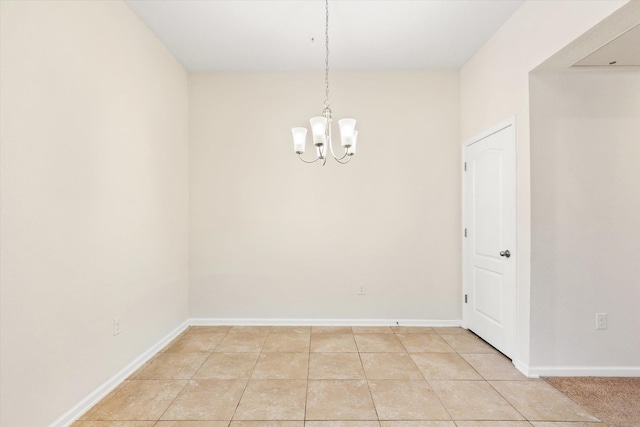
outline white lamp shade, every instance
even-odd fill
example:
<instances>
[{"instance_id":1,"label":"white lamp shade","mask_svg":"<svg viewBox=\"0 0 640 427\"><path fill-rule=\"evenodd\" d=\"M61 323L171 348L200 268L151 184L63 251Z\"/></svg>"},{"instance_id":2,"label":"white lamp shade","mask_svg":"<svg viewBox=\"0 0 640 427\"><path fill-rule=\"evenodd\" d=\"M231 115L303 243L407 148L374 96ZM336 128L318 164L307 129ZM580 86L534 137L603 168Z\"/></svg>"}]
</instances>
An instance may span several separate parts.
<instances>
[{"instance_id":1,"label":"white lamp shade","mask_svg":"<svg viewBox=\"0 0 640 427\"><path fill-rule=\"evenodd\" d=\"M355 119L348 118L339 120L339 124L341 136L341 141L343 146L348 148L354 144L354 136L356 121Z\"/></svg>"},{"instance_id":2,"label":"white lamp shade","mask_svg":"<svg viewBox=\"0 0 640 427\"><path fill-rule=\"evenodd\" d=\"M306 140L307 128L301 127L297 127L292 129L293 138L294 144L294 151L299 154L304 153Z\"/></svg>"},{"instance_id":3,"label":"white lamp shade","mask_svg":"<svg viewBox=\"0 0 640 427\"><path fill-rule=\"evenodd\" d=\"M325 117L315 117L309 120L312 128L313 138L314 145L319 146L323 146L326 142L326 123L327 121Z\"/></svg>"},{"instance_id":4,"label":"white lamp shade","mask_svg":"<svg viewBox=\"0 0 640 427\"><path fill-rule=\"evenodd\" d=\"M347 153L349 156L353 156L356 152L356 145L357 141L358 131L354 131L353 135L353 139L352 144L351 146L347 148Z\"/></svg>"}]
</instances>

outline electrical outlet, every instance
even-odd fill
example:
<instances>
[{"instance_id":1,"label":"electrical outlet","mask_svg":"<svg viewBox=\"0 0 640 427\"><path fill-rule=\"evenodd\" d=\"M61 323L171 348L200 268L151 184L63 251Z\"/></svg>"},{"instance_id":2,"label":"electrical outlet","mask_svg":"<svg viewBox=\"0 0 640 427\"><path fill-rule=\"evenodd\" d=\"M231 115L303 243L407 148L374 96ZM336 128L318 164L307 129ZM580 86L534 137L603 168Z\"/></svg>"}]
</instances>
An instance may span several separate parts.
<instances>
[{"instance_id":1,"label":"electrical outlet","mask_svg":"<svg viewBox=\"0 0 640 427\"><path fill-rule=\"evenodd\" d=\"M358 295L365 295L365 292L364 285L360 285L359 289L358 290Z\"/></svg>"},{"instance_id":2,"label":"electrical outlet","mask_svg":"<svg viewBox=\"0 0 640 427\"><path fill-rule=\"evenodd\" d=\"M113 335L115 336L121 333L121 320L119 317L113 319Z\"/></svg>"},{"instance_id":3,"label":"electrical outlet","mask_svg":"<svg viewBox=\"0 0 640 427\"><path fill-rule=\"evenodd\" d=\"M596 329L599 330L606 330L607 328L607 314L605 313L596 313Z\"/></svg>"}]
</instances>

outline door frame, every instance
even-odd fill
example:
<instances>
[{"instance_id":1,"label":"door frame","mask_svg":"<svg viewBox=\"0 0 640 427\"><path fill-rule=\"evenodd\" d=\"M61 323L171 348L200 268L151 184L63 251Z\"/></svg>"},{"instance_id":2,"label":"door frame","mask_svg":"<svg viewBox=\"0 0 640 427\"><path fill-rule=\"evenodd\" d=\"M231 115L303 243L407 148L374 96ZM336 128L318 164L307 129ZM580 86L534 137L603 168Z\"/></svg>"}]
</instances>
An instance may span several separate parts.
<instances>
[{"instance_id":1,"label":"door frame","mask_svg":"<svg viewBox=\"0 0 640 427\"><path fill-rule=\"evenodd\" d=\"M516 115L511 117L496 124L490 127L473 137L463 142L462 146L461 165L461 180L462 186L461 201L462 213L461 217L462 221L461 225L462 271L462 292L461 296L462 312L462 327L468 330L468 304L465 303L464 297L468 292L469 287L466 264L467 260L467 240L465 237L464 232L467 220L466 215L466 189L465 169L466 155L465 148L509 127L513 127L513 135L515 171L515 189L516 187L515 201L516 223L515 231L516 254L518 245L517 220L518 190L518 149L517 138ZM515 334L514 353L511 357L513 362L517 361L518 345L518 340L520 329L518 312L519 312L518 290L519 286L517 262L515 264L515 291L516 298L515 305L515 317L516 321L515 330Z\"/></svg>"}]
</instances>

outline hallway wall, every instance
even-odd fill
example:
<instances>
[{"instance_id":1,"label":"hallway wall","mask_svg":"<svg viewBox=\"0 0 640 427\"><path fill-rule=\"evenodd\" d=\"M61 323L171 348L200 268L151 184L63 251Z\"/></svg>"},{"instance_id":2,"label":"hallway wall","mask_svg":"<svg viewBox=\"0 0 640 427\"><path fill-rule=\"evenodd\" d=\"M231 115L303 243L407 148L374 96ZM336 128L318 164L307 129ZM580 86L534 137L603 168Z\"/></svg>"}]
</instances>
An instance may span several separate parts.
<instances>
[{"instance_id":1,"label":"hallway wall","mask_svg":"<svg viewBox=\"0 0 640 427\"><path fill-rule=\"evenodd\" d=\"M0 200L1 426L45 426L50 424L187 319L188 239L187 73L124 2L1 1L0 6L0 140L1 196ZM112 321L120 316L122 332L113 337Z\"/></svg>"},{"instance_id":2,"label":"hallway wall","mask_svg":"<svg viewBox=\"0 0 640 427\"><path fill-rule=\"evenodd\" d=\"M628 1L526 1L500 29L460 70L461 112L461 140L467 140L496 124L512 116L516 116L517 142L518 199L517 206L518 223L517 228L518 324L517 355L515 361L520 368L526 370L530 362L530 328L531 271L530 267L531 253L530 133L529 112L529 72L612 13L625 5Z\"/></svg>"},{"instance_id":3,"label":"hallway wall","mask_svg":"<svg viewBox=\"0 0 640 427\"><path fill-rule=\"evenodd\" d=\"M640 295L640 168L640 71L621 71L577 70L563 73L536 73L531 75L532 256L532 295L531 365L551 371L565 368L588 367L602 370L602 375L640 374L640 318L637 313ZM595 313L608 313L608 330L595 330Z\"/></svg>"}]
</instances>

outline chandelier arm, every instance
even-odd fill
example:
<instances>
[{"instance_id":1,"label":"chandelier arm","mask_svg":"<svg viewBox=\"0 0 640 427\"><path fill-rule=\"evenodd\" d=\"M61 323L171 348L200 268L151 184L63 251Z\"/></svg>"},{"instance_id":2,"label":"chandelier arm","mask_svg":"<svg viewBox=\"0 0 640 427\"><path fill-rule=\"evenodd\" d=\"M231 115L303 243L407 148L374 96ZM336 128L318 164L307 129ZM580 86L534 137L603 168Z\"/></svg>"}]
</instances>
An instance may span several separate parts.
<instances>
[{"instance_id":1,"label":"chandelier arm","mask_svg":"<svg viewBox=\"0 0 640 427\"><path fill-rule=\"evenodd\" d=\"M334 159L338 161L342 160L346 157L348 156L348 151L346 148L343 156L339 158L335 155L332 145L332 141L329 141L330 151ZM346 163L345 161L343 164Z\"/></svg>"},{"instance_id":2,"label":"chandelier arm","mask_svg":"<svg viewBox=\"0 0 640 427\"><path fill-rule=\"evenodd\" d=\"M346 161L342 161L342 159L345 157L343 156L344 157L340 159L336 158L335 159L338 163L342 164L346 164L350 161L353 156L348 156Z\"/></svg>"},{"instance_id":3,"label":"chandelier arm","mask_svg":"<svg viewBox=\"0 0 640 427\"><path fill-rule=\"evenodd\" d=\"M311 161L308 161L302 158L302 154L298 154L300 159L301 160L305 163L310 163L308 164L314 163L319 160L322 158L319 156L315 159ZM326 158L325 159L326 161Z\"/></svg>"}]
</instances>

